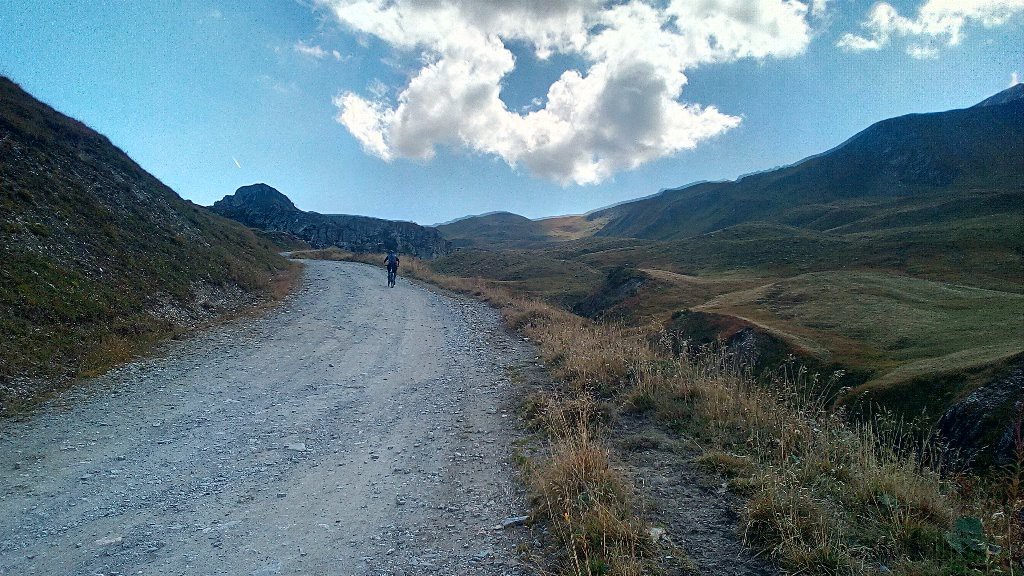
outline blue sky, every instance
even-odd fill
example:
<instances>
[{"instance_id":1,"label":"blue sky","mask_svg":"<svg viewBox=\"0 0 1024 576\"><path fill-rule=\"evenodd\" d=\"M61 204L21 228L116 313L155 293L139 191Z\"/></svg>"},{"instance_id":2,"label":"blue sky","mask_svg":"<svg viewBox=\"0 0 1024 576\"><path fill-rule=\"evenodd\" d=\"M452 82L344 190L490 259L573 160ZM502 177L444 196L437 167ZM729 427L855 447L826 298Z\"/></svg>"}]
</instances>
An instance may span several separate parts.
<instances>
[{"instance_id":1,"label":"blue sky","mask_svg":"<svg viewBox=\"0 0 1024 576\"><path fill-rule=\"evenodd\" d=\"M243 185L263 181L285 192L302 209L436 223L471 214L504 209L533 217L581 212L703 179L724 179L789 163L830 148L877 120L901 114L966 107L1010 85L1012 75L1024 74L1024 0L991 0L898 2L743 0L601 2L597 0L510 0L502 4L477 0L325 0L261 2L78 1L62 3L10 0L0 5L0 72L59 110L96 128L185 198L207 205Z\"/></svg>"}]
</instances>

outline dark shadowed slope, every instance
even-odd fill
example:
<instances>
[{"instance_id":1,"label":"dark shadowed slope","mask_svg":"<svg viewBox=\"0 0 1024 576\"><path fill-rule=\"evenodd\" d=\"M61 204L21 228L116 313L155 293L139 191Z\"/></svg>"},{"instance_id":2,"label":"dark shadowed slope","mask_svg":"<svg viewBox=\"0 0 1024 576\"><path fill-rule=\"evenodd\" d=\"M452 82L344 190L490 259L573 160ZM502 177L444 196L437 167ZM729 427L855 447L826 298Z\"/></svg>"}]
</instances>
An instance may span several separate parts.
<instances>
[{"instance_id":1,"label":"dark shadowed slope","mask_svg":"<svg viewBox=\"0 0 1024 576\"><path fill-rule=\"evenodd\" d=\"M331 214L327 215L299 210L284 194L265 184L256 184L239 188L233 195L226 196L211 207L213 211L251 227L271 232L286 232L316 248L336 247L357 252L381 252L390 249L424 258L433 258L450 252L450 245L437 230L410 222L393 221L361 216Z\"/></svg>"},{"instance_id":2,"label":"dark shadowed slope","mask_svg":"<svg viewBox=\"0 0 1024 576\"><path fill-rule=\"evenodd\" d=\"M16 403L71 376L99 371L135 352L141 345L215 314L237 308L269 292L272 278L290 266L245 228L186 201L140 167L102 135L43 104L6 78L0 78L0 408Z\"/></svg>"}]
</instances>

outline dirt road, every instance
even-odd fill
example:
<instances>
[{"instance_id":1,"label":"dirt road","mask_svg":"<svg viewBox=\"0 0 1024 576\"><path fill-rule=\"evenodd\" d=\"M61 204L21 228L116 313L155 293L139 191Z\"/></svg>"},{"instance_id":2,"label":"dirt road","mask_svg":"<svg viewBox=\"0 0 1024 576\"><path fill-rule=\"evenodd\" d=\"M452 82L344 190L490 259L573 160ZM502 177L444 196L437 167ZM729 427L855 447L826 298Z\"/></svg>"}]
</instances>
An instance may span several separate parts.
<instances>
[{"instance_id":1,"label":"dirt road","mask_svg":"<svg viewBox=\"0 0 1024 576\"><path fill-rule=\"evenodd\" d=\"M534 358L531 348L502 329L495 312L477 303L444 297L399 279L398 288L386 289L384 271L360 264L309 261L303 287L289 302L258 319L239 320L169 346L159 357L126 365L76 391L67 393L24 421L0 421L0 574L240 574L530 574L516 558L516 547L527 537L522 527L494 529L503 519L526 513L509 452L517 435L512 372Z\"/></svg>"}]
</instances>

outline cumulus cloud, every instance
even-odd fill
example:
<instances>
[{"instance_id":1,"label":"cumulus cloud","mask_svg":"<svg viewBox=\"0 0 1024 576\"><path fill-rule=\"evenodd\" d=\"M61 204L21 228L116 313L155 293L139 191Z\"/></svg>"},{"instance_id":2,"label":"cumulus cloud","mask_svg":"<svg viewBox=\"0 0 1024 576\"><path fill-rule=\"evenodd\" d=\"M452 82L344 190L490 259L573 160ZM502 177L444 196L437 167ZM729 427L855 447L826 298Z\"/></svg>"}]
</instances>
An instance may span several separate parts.
<instances>
[{"instance_id":1,"label":"cumulus cloud","mask_svg":"<svg viewBox=\"0 0 1024 576\"><path fill-rule=\"evenodd\" d=\"M342 61L342 56L338 50L328 50L320 46L313 44L308 44L300 40L295 43L293 48L296 53L309 57L322 60L328 58L332 58L337 61Z\"/></svg>"},{"instance_id":2,"label":"cumulus cloud","mask_svg":"<svg viewBox=\"0 0 1024 576\"><path fill-rule=\"evenodd\" d=\"M773 0L687 0L610 2L602 0L480 0L318 0L339 22L361 35L375 37L400 50L421 54L421 64L393 99L377 85L368 96L348 91L335 97L339 120L369 153L386 160L399 157L430 160L442 145L500 157L510 165L559 183L597 184L619 172L685 150L737 126L741 120L712 106L685 102L686 71L698 66L747 58L787 58L803 53L811 38L809 19L813 10L824 10L825 1ZM502 84L517 65L509 43L527 46L539 60L565 53L580 62L579 69L567 69L548 87L544 97L519 110L511 110L500 97Z\"/></svg>"},{"instance_id":3,"label":"cumulus cloud","mask_svg":"<svg viewBox=\"0 0 1024 576\"><path fill-rule=\"evenodd\" d=\"M996 27L1005 24L1015 16L1024 12L1024 0L928 0L918 8L916 17L910 18L902 15L888 2L880 2L873 6L862 26L866 32L862 35L848 33L843 35L838 42L838 46L852 51L880 50L895 38L906 40L905 51L914 58L935 58L941 48L958 45L963 40L965 27L974 22L988 28Z\"/></svg>"}]
</instances>

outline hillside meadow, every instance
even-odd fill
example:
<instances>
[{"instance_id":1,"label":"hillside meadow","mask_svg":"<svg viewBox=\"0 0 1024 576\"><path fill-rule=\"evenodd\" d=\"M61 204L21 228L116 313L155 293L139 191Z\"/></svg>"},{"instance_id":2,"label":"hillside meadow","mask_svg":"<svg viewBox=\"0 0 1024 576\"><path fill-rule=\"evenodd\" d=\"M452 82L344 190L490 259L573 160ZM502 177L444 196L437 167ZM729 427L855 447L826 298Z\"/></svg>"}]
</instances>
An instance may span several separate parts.
<instances>
[{"instance_id":1,"label":"hillside meadow","mask_svg":"<svg viewBox=\"0 0 1024 576\"><path fill-rule=\"evenodd\" d=\"M514 280L459 277L437 272L442 264L411 259L403 264L402 274L487 301L500 310L509 326L536 342L556 384L533 391L522 403L522 416L547 438L548 452L519 462L533 495L533 519L549 521L560 550L561 574L657 574L666 570L666 548L650 539L642 489L624 469L624 434L632 438L657 437L663 456L721 477L730 490L743 499L739 529L746 543L794 574L833 575L1013 574L1024 557L1024 440L1018 439L1015 463L980 477L956 465L956 455L897 415L881 413L866 421L829 409L834 376L813 374L795 365L756 378L737 355L717 345L673 347L671 336L655 323L636 326L590 320L520 292ZM381 257L330 250L299 252L294 256L378 263ZM862 290L886 291L887 279L869 275L859 280ZM971 289L953 292L952 302L979 296ZM941 350L945 343L921 343L925 351ZM749 294L750 288L724 294Z\"/></svg>"}]
</instances>

